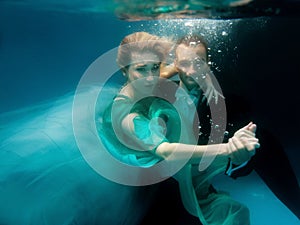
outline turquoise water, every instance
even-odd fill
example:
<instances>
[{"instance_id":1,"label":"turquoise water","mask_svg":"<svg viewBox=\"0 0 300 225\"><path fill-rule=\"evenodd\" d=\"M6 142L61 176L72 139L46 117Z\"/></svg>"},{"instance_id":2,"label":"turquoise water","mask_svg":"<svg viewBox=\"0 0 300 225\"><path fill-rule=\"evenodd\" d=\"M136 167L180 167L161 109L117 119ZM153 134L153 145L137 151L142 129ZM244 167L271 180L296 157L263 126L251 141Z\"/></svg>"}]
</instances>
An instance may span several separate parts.
<instances>
[{"instance_id":1,"label":"turquoise water","mask_svg":"<svg viewBox=\"0 0 300 225\"><path fill-rule=\"evenodd\" d=\"M116 47L124 36L136 31L146 31L156 34L176 37L191 32L198 32L207 37L211 48L212 67L226 97L234 96L243 97L250 105L252 118L258 123L272 131L282 144L287 154L299 181L300 177L300 170L299 163L300 159L298 138L300 121L299 117L300 113L297 106L300 102L298 89L300 71L299 56L300 48L298 43L300 39L297 30L300 24L300 19L296 17L255 17L239 19L182 19L127 21L118 19L111 11L114 5L106 4L92 8L88 1L84 4L78 1L71 7L67 4L54 3L54 2L37 5L30 1L25 1L21 4L6 4L4 0L0 5L0 71L1 75L0 90L0 113L6 112L58 97L76 89L77 84L87 68L97 57ZM249 206L251 213L253 225L294 225L299 224L299 220L280 202L256 174L252 172L250 176L235 180L229 180L222 177L215 181L217 186L227 191L238 200Z\"/></svg>"}]
</instances>

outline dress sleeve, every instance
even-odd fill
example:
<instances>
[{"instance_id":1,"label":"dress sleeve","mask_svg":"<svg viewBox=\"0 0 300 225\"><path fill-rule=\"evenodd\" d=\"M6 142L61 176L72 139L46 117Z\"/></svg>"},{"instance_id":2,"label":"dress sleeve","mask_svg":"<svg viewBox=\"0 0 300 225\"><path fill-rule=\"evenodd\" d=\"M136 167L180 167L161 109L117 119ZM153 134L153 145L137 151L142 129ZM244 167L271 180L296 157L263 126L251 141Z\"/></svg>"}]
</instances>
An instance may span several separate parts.
<instances>
[{"instance_id":1,"label":"dress sleeve","mask_svg":"<svg viewBox=\"0 0 300 225\"><path fill-rule=\"evenodd\" d=\"M160 144L164 142L168 142L166 135L166 128L165 124L160 116L155 114L151 111L155 110L156 106L150 107L148 113L133 112L130 110L134 107L129 98L125 96L118 96L115 101L112 116L112 124L116 135L122 143L133 150L140 151L148 151L154 153L156 149ZM123 127L122 123L126 116L131 113L136 114L133 119L128 121L133 129L128 130ZM143 108L143 105L139 106Z\"/></svg>"},{"instance_id":2,"label":"dress sleeve","mask_svg":"<svg viewBox=\"0 0 300 225\"><path fill-rule=\"evenodd\" d=\"M145 151L149 151L155 153L156 149L160 144L164 142L168 142L168 140L166 136L165 135L165 131L166 129L161 121L161 118L157 117L156 117L149 119L143 116L139 115L140 116L136 116L133 120L134 126L134 132L129 135L133 136L133 139L136 139L136 144L139 145L140 149Z\"/></svg>"},{"instance_id":3,"label":"dress sleeve","mask_svg":"<svg viewBox=\"0 0 300 225\"><path fill-rule=\"evenodd\" d=\"M112 105L106 112L103 119L102 129L100 129L100 135L109 152L116 158L125 163L136 166L149 167L163 159L155 154L156 148L163 142L169 141L164 134L164 127L159 124L160 118L148 118L144 115L138 114L133 118L132 123L133 129L130 131L123 129L122 122L126 116L130 113L131 106L132 104L129 98L125 96L117 96Z\"/></svg>"}]
</instances>

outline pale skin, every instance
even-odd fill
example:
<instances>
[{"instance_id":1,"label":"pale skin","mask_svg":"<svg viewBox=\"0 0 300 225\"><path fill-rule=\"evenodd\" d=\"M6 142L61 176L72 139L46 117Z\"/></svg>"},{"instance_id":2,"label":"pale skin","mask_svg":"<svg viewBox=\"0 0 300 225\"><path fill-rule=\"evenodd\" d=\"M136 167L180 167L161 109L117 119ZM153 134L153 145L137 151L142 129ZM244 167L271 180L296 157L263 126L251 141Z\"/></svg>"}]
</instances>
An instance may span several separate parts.
<instances>
[{"instance_id":1,"label":"pale skin","mask_svg":"<svg viewBox=\"0 0 300 225\"><path fill-rule=\"evenodd\" d=\"M227 164L229 157L236 164L240 164L249 160L255 153L255 149L259 147L258 139L255 137L256 125L251 122L249 124L237 131L228 143L209 145L195 145L179 143L173 143L163 142L157 147L156 154L164 159L168 160L168 158L175 150L179 160L184 159L187 155L191 155L190 162L197 165L200 161L203 155L209 148L212 149L211 154L216 154L220 156L224 156L224 164ZM131 57L132 63L124 70L124 74L127 78L129 83L134 83L134 85L127 85L127 88L121 90L121 94L125 95L134 100L136 98L142 93L144 96L148 91L150 96L156 84L154 77L160 77L160 63L156 54L153 52L147 51L149 52L137 52ZM138 115L135 113L129 113L123 120L121 126L124 131L130 133L134 133L134 126L133 119ZM136 139L137 143L139 141L137 137Z\"/></svg>"},{"instance_id":2,"label":"pale skin","mask_svg":"<svg viewBox=\"0 0 300 225\"><path fill-rule=\"evenodd\" d=\"M237 131L233 137L229 139L228 143L217 144L211 145L193 145L177 143L171 143L165 142L158 146L156 153L166 159L176 150L178 155L182 155L182 159L184 159L184 155L188 153L192 153L190 163L194 164L198 164L206 151L210 152L215 155L216 153L220 156L224 156L224 163L227 163L227 157L231 158L232 162L237 165L239 165L249 160L255 153L255 149L259 147L258 139L255 136L256 125L251 122L249 124Z\"/></svg>"}]
</instances>

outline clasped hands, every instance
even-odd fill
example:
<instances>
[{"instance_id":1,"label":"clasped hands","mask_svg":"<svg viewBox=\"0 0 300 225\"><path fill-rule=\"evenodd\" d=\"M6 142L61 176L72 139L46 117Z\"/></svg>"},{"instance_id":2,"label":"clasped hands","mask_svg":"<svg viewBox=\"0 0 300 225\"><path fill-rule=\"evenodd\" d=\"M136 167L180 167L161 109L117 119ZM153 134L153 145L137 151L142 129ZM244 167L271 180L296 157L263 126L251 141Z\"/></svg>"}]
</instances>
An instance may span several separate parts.
<instances>
[{"instance_id":1,"label":"clasped hands","mask_svg":"<svg viewBox=\"0 0 300 225\"><path fill-rule=\"evenodd\" d=\"M227 152L229 156L229 157L234 164L239 165L249 160L250 160L251 157L255 155L256 149L260 147L259 141L255 136L256 128L256 124L255 124L251 122L249 124L235 132L232 138L230 138L227 144Z\"/></svg>"}]
</instances>

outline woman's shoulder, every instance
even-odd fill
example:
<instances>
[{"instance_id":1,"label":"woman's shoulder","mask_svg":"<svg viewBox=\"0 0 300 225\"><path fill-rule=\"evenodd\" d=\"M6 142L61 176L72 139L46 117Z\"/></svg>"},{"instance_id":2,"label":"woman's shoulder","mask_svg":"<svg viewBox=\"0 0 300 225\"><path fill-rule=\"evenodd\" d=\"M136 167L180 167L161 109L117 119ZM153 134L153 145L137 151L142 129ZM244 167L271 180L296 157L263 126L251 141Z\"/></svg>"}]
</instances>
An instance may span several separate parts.
<instances>
[{"instance_id":1,"label":"woman's shoulder","mask_svg":"<svg viewBox=\"0 0 300 225\"><path fill-rule=\"evenodd\" d=\"M119 93L114 97L113 103L114 102L121 101L122 102L127 101L128 102L132 101L132 98L129 96L125 94Z\"/></svg>"}]
</instances>

